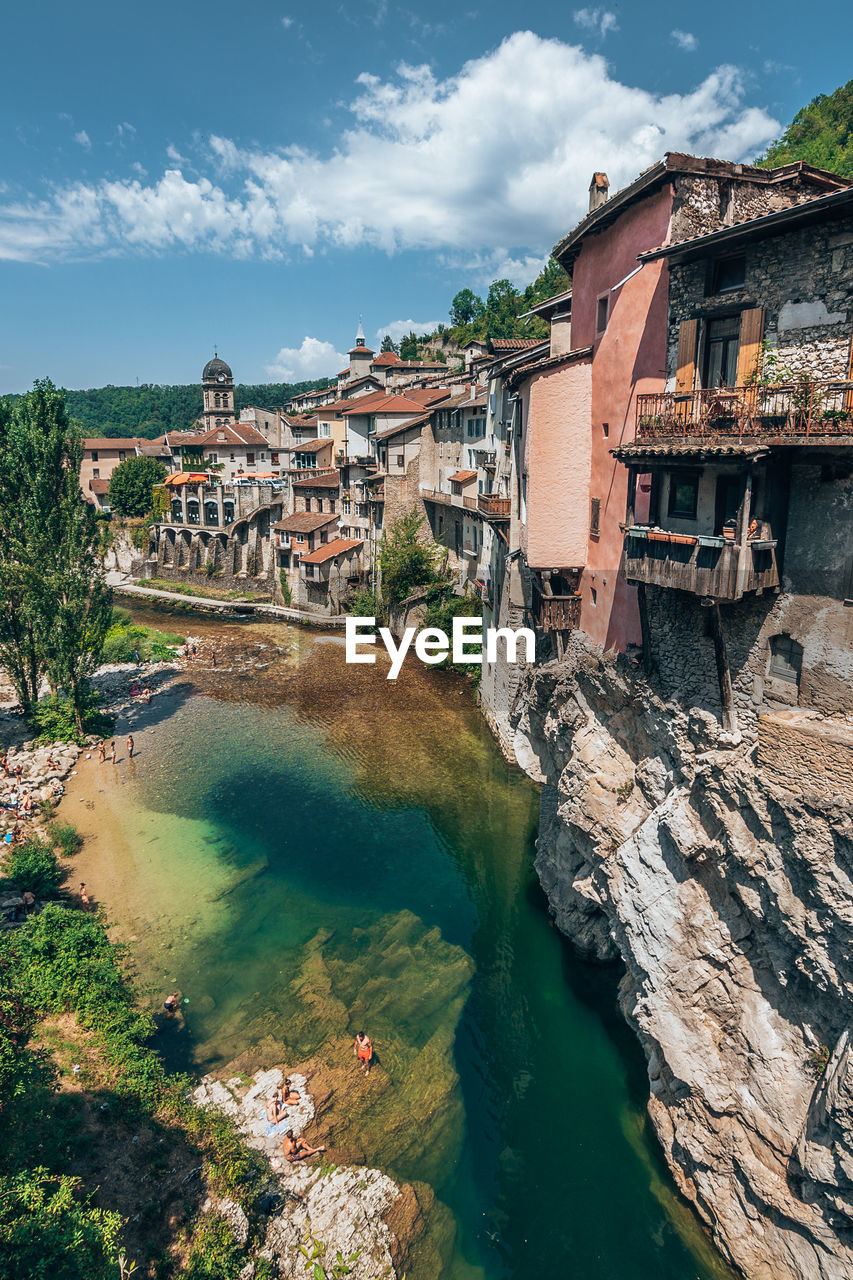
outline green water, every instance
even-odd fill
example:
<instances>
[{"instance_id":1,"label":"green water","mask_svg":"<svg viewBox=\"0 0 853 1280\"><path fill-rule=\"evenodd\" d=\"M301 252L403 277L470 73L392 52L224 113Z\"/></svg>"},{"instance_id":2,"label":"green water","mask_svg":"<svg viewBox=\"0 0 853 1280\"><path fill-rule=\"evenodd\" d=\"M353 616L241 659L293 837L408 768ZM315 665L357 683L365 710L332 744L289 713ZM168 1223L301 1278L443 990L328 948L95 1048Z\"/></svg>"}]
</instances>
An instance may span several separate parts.
<instances>
[{"instance_id":1,"label":"green water","mask_svg":"<svg viewBox=\"0 0 853 1280\"><path fill-rule=\"evenodd\" d=\"M188 1051L203 1069L221 1067L253 1044L281 1045L291 1059L346 1054L353 1032L363 1023L379 1051L376 1096L337 1135L341 1143L399 1178L428 1182L454 1215L455 1240L440 1280L518 1280L549 1276L594 1280L704 1280L727 1275L668 1181L644 1120L647 1083L639 1049L616 1011L617 972L580 964L552 925L532 869L539 793L520 773L506 766L464 686L454 677L409 666L395 686L377 669L345 667L341 645L295 631L252 625L242 631L247 643L264 643L267 668L196 673L196 690L159 702L151 727L135 726L139 756L107 785L129 843L117 913L136 939L141 971L154 1000L174 980L188 996L186 1028L163 1045L175 1062ZM213 632L213 624L192 622L194 635Z\"/></svg>"}]
</instances>

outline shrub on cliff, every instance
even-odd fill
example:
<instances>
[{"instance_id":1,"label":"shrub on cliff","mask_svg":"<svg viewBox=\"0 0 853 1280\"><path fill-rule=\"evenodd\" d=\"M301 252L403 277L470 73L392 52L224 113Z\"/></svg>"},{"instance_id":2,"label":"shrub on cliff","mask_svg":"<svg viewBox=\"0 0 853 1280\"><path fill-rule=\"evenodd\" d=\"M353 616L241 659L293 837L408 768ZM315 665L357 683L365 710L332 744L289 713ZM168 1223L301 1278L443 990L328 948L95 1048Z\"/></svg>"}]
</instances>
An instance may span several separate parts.
<instances>
[{"instance_id":1,"label":"shrub on cliff","mask_svg":"<svg viewBox=\"0 0 853 1280\"><path fill-rule=\"evenodd\" d=\"M81 1194L81 1182L77 1179L38 1168L0 1179L0 1274L7 1280L112 1280L118 1276L122 1221L118 1213L92 1207Z\"/></svg>"}]
</instances>

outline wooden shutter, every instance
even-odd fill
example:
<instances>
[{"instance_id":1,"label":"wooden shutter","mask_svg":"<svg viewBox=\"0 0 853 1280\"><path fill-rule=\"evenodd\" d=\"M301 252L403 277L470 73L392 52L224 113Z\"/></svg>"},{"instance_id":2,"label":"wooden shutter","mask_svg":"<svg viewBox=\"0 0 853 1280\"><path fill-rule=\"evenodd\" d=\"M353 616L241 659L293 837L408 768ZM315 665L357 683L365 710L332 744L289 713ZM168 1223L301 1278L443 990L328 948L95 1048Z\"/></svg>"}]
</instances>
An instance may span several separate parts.
<instances>
[{"instance_id":1,"label":"wooden shutter","mask_svg":"<svg viewBox=\"0 0 853 1280\"><path fill-rule=\"evenodd\" d=\"M590 499L590 536L597 537L600 535L600 521L601 499L596 497Z\"/></svg>"},{"instance_id":2,"label":"wooden shutter","mask_svg":"<svg viewBox=\"0 0 853 1280\"><path fill-rule=\"evenodd\" d=\"M753 380L759 368L764 329L764 308L745 309L741 314L741 323L737 370L737 386L744 386L748 380Z\"/></svg>"},{"instance_id":3,"label":"wooden shutter","mask_svg":"<svg viewBox=\"0 0 853 1280\"><path fill-rule=\"evenodd\" d=\"M693 392L694 385L698 327L698 320L694 319L682 321L679 327L677 358L676 391L681 392Z\"/></svg>"}]
</instances>

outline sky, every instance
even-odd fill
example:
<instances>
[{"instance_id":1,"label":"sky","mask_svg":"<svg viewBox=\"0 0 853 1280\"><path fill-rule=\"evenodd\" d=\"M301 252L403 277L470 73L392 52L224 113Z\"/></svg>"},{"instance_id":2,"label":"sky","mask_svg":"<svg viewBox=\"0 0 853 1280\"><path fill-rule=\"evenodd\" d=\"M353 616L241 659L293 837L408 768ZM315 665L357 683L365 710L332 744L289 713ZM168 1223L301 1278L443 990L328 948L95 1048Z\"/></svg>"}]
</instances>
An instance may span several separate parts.
<instances>
[{"instance_id":1,"label":"sky","mask_svg":"<svg viewBox=\"0 0 853 1280\"><path fill-rule=\"evenodd\" d=\"M720 0L707 7L646 2L594 6L497 0L434 0L418 8L385 0L272 4L267 0L151 0L144 6L96 0L71 5L32 0L5 10L0 132L0 393L23 391L43 375L66 387L194 382L216 346L239 382L294 380L335 374L343 366L361 315L369 344L448 321L450 299L463 286L484 294L496 277L524 285L536 276L553 244L584 215L592 170L607 170L613 192L670 149L749 162L780 133L801 106L849 79L853 12L846 0L826 0L813 14L789 0L769 5Z\"/></svg>"}]
</instances>

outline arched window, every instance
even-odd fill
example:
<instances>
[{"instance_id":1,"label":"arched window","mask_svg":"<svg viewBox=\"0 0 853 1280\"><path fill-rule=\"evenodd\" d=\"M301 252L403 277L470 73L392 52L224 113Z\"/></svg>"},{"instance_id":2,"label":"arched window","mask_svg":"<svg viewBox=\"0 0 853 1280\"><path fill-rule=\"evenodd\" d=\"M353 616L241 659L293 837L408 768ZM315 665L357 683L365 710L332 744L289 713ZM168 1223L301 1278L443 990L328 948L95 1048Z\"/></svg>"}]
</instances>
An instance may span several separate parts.
<instances>
[{"instance_id":1,"label":"arched window","mask_svg":"<svg viewBox=\"0 0 853 1280\"><path fill-rule=\"evenodd\" d=\"M218 514L218 506L216 500L206 500L204 504L205 520L205 524L210 525L218 525L219 521Z\"/></svg>"},{"instance_id":2,"label":"arched window","mask_svg":"<svg viewBox=\"0 0 853 1280\"><path fill-rule=\"evenodd\" d=\"M171 505L172 513L172 517L175 522L179 523L183 523L183 509L180 499L173 499Z\"/></svg>"},{"instance_id":3,"label":"arched window","mask_svg":"<svg viewBox=\"0 0 853 1280\"><path fill-rule=\"evenodd\" d=\"M802 669L803 647L789 635L781 634L770 638L770 656L768 668L768 672L771 677L798 686Z\"/></svg>"},{"instance_id":4,"label":"arched window","mask_svg":"<svg viewBox=\"0 0 853 1280\"><path fill-rule=\"evenodd\" d=\"M220 407L220 394L217 392L214 397L214 404L216 408Z\"/></svg>"}]
</instances>

